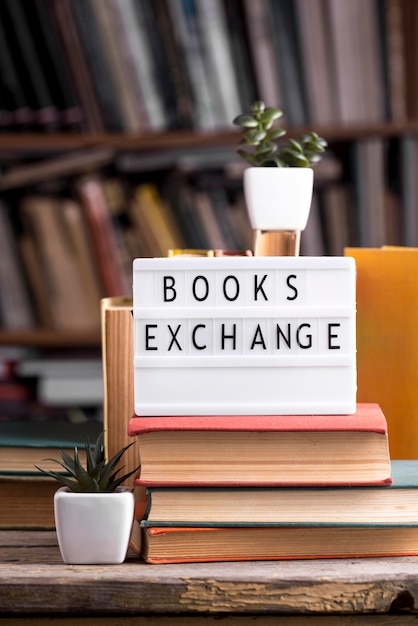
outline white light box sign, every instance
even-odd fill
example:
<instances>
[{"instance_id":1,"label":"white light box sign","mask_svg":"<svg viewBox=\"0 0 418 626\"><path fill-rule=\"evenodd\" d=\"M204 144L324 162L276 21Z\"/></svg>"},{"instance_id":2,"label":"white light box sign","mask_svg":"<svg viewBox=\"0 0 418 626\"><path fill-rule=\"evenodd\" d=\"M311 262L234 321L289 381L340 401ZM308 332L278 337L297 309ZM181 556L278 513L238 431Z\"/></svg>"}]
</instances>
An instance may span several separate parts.
<instances>
[{"instance_id":1,"label":"white light box sign","mask_svg":"<svg viewBox=\"0 0 418 626\"><path fill-rule=\"evenodd\" d=\"M355 413L356 407L355 261L349 257L237 257L211 258L175 258L135 259L133 264L134 362L135 413L141 416L173 415L328 414Z\"/></svg>"}]
</instances>

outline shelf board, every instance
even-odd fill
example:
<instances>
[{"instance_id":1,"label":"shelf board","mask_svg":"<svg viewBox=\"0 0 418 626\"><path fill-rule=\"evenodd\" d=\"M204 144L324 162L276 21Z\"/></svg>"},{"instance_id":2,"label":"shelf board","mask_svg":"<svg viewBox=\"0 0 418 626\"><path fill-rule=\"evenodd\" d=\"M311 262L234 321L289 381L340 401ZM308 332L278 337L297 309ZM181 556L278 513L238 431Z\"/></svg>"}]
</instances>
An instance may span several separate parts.
<instances>
[{"instance_id":1,"label":"shelf board","mask_svg":"<svg viewBox=\"0 0 418 626\"><path fill-rule=\"evenodd\" d=\"M45 152L104 147L120 150L159 150L169 148L183 148L228 145L235 145L242 132L235 128L222 131L191 131L153 132L139 134L117 133L94 134L88 133L49 134L45 133L0 133L0 150L28 151L32 150ZM378 136L393 136L412 133L418 133L418 120L405 123L380 123L357 125L333 125L314 129L329 141L346 141L363 137ZM311 127L287 128L288 136L295 136L311 131Z\"/></svg>"},{"instance_id":2,"label":"shelf board","mask_svg":"<svg viewBox=\"0 0 418 626\"><path fill-rule=\"evenodd\" d=\"M39 347L73 347L77 348L90 347L101 347L101 336L100 331L79 332L71 331L35 330L25 331L14 331L0 330L0 345L7 345Z\"/></svg>"}]
</instances>

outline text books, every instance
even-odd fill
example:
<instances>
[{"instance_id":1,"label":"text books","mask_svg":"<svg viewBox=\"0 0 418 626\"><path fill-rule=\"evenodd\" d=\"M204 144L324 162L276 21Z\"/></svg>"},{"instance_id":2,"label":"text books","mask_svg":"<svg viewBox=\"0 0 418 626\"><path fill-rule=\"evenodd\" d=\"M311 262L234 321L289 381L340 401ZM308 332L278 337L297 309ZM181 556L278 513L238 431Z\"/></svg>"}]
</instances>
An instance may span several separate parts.
<instances>
[{"instance_id":1,"label":"text books","mask_svg":"<svg viewBox=\"0 0 418 626\"><path fill-rule=\"evenodd\" d=\"M319 558L337 558L418 555L418 461L394 461L392 465L393 486L357 487L274 489L182 489L151 489L151 503L145 520L135 522L135 528L142 527L142 553L146 561L156 563L226 560L245 560ZM169 495L170 491L173 497L158 510L158 496ZM188 509L187 498L195 500ZM171 512L164 521L164 511ZM201 499L208 505L205 511Z\"/></svg>"},{"instance_id":2,"label":"text books","mask_svg":"<svg viewBox=\"0 0 418 626\"><path fill-rule=\"evenodd\" d=\"M371 525L408 524L416 525L418 521L418 461L392 461L391 472L393 483L386 487L377 486L298 487L236 488L194 487L157 487L148 489L149 501L145 517L149 525L208 525L219 522L249 526L253 523L262 524L293 524L314 526L318 524L361 524L367 526Z\"/></svg>"}]
</instances>

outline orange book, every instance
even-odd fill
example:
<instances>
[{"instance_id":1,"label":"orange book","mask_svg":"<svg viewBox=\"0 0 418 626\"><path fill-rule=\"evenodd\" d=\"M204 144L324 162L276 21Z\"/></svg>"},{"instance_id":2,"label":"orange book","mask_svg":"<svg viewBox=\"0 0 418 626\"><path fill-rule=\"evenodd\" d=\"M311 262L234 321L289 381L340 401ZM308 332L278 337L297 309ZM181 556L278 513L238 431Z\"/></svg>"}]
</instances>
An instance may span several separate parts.
<instances>
[{"instance_id":1,"label":"orange book","mask_svg":"<svg viewBox=\"0 0 418 626\"><path fill-rule=\"evenodd\" d=\"M386 556L409 556L418 554L418 526L412 526L308 526L259 526L245 527L222 525L203 527L146 527L142 523L142 543L141 554L145 561L156 564L161 563L228 561L274 560L333 558L354 558ZM137 520L134 525L141 525ZM131 546L136 549L136 543Z\"/></svg>"},{"instance_id":2,"label":"orange book","mask_svg":"<svg viewBox=\"0 0 418 626\"><path fill-rule=\"evenodd\" d=\"M345 255L354 257L357 267L357 365L358 387L357 398L359 402L378 402L387 419L391 456L395 459L414 459L418 457L418 332L417 323L418 299L418 249L395 247L385 247L380 249L360 248L346 248Z\"/></svg>"},{"instance_id":3,"label":"orange book","mask_svg":"<svg viewBox=\"0 0 418 626\"><path fill-rule=\"evenodd\" d=\"M232 416L203 416L131 417L128 430L130 437L137 437L141 468L136 484L144 486L181 485L309 485L390 484L390 460L385 417L377 404L359 404L356 413L350 415Z\"/></svg>"}]
</instances>

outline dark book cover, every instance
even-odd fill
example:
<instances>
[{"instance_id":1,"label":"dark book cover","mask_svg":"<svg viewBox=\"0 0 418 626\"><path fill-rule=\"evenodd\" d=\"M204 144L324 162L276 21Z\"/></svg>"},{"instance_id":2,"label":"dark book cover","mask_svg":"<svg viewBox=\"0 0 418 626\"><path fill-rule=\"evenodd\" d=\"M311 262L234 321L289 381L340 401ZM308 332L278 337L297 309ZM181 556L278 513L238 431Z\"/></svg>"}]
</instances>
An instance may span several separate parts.
<instances>
[{"instance_id":1,"label":"dark book cover","mask_svg":"<svg viewBox=\"0 0 418 626\"><path fill-rule=\"evenodd\" d=\"M25 2L22 7L28 23L32 26L30 31L40 33L34 40L34 45L44 72L45 78L51 93L54 102L59 111L61 124L64 129L77 130L85 130L82 109L78 97L75 92L66 56L48 5L42 0L33 0L29 2Z\"/></svg>"},{"instance_id":2,"label":"dark book cover","mask_svg":"<svg viewBox=\"0 0 418 626\"><path fill-rule=\"evenodd\" d=\"M103 116L93 84L92 72L89 66L76 24L71 0L49 0L48 8L67 62L70 70L71 79L78 98L81 104L87 130L91 132L102 132L104 128Z\"/></svg>"},{"instance_id":3,"label":"dark book cover","mask_svg":"<svg viewBox=\"0 0 418 626\"><path fill-rule=\"evenodd\" d=\"M165 61L170 72L173 91L175 97L174 108L176 115L176 126L182 128L193 128L193 101L190 82L183 51L177 38L168 5L169 0L160 0L159 2L153 3L149 3L149 7L154 13L156 26L160 34L162 43Z\"/></svg>"},{"instance_id":4,"label":"dark book cover","mask_svg":"<svg viewBox=\"0 0 418 626\"><path fill-rule=\"evenodd\" d=\"M59 112L52 96L51 91L46 79L43 66L35 45L34 33L25 13L23 3L19 0L4 0L0 5L0 17L4 28L6 39L12 55L20 84L27 90L28 101L34 112L34 120L39 127L46 130L55 130L59 128Z\"/></svg>"},{"instance_id":5,"label":"dark book cover","mask_svg":"<svg viewBox=\"0 0 418 626\"><path fill-rule=\"evenodd\" d=\"M0 77L1 111L1 128L11 130L30 130L34 116L32 108L32 103L27 92L23 88L16 61L12 48L6 36L6 26L3 18L2 11L6 7L2 6L0 10Z\"/></svg>"},{"instance_id":6,"label":"dark book cover","mask_svg":"<svg viewBox=\"0 0 418 626\"><path fill-rule=\"evenodd\" d=\"M292 0L270 0L270 11L272 23L272 34L273 44L276 51L277 64L283 97L283 106L286 119L289 124L302 126L308 122L307 98L303 74L303 67L298 39L295 5Z\"/></svg>"},{"instance_id":7,"label":"dark book cover","mask_svg":"<svg viewBox=\"0 0 418 626\"><path fill-rule=\"evenodd\" d=\"M124 130L124 125L122 113L118 103L117 90L112 82L111 72L109 67L103 42L101 37L93 7L89 0L74 0L71 5L73 10L78 31L93 80L93 84L100 107L101 108L106 130L120 132Z\"/></svg>"},{"instance_id":8,"label":"dark book cover","mask_svg":"<svg viewBox=\"0 0 418 626\"><path fill-rule=\"evenodd\" d=\"M252 59L249 51L250 47L246 22L243 7L241 0L224 0L224 8L233 61L237 75L237 81L239 94L243 109L249 111L252 104L257 98L256 88L256 84ZM267 103L273 105L278 103Z\"/></svg>"}]
</instances>

